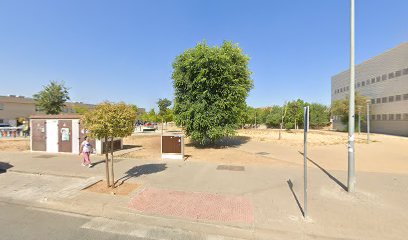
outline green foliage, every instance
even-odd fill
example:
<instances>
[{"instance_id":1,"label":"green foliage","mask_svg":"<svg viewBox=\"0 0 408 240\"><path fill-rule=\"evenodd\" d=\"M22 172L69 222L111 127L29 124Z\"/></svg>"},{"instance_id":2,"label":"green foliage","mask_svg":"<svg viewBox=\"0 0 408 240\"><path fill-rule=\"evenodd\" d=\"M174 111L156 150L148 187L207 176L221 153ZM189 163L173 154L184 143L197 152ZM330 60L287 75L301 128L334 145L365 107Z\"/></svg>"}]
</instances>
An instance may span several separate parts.
<instances>
[{"instance_id":1,"label":"green foliage","mask_svg":"<svg viewBox=\"0 0 408 240\"><path fill-rule=\"evenodd\" d=\"M193 48L176 57L173 66L174 71L172 75L175 94L174 110L176 123L183 126L187 136L191 136L193 141L202 145L213 143L225 136L230 136L234 134L236 129L242 120L243 114L246 109L246 105L245 101L252 86L251 73L248 69L249 56L248 58L237 45L230 42L224 42L221 47L211 47L204 43L200 43Z\"/></svg>"},{"instance_id":2,"label":"green foliage","mask_svg":"<svg viewBox=\"0 0 408 240\"><path fill-rule=\"evenodd\" d=\"M288 102L287 105L287 117L285 120L285 128L287 129L291 129L297 127L301 128L303 124L303 119L304 107L308 104L303 101L304 100L298 99L297 100ZM290 122L291 124L286 124Z\"/></svg>"},{"instance_id":3,"label":"green foliage","mask_svg":"<svg viewBox=\"0 0 408 240\"><path fill-rule=\"evenodd\" d=\"M62 112L66 101L70 99L68 93L68 88L64 86L64 83L59 83L55 81L51 81L49 85L43 86L44 89L38 93L33 95L33 97L36 103L36 106L38 106L40 111L44 111L47 114L58 114Z\"/></svg>"},{"instance_id":4,"label":"green foliage","mask_svg":"<svg viewBox=\"0 0 408 240\"><path fill-rule=\"evenodd\" d=\"M162 116L166 115L166 113L168 109L168 108L171 104L172 102L166 98L162 99L159 99L157 103L158 105L159 111L159 115Z\"/></svg>"},{"instance_id":5,"label":"green foliage","mask_svg":"<svg viewBox=\"0 0 408 240\"><path fill-rule=\"evenodd\" d=\"M275 106L272 106L269 114L267 115L265 123L268 127L279 128L281 123L283 112L283 107L277 105L273 105Z\"/></svg>"},{"instance_id":6,"label":"green foliage","mask_svg":"<svg viewBox=\"0 0 408 240\"><path fill-rule=\"evenodd\" d=\"M93 109L86 112L82 117L82 121L86 129L90 130L90 136L95 138L100 139L119 137L125 137L131 135L134 129L136 118L136 113L135 109L131 106L124 103L116 103L105 102L98 105Z\"/></svg>"},{"instance_id":7,"label":"green foliage","mask_svg":"<svg viewBox=\"0 0 408 240\"><path fill-rule=\"evenodd\" d=\"M332 103L332 107L331 108L332 114L336 116L340 116L342 124L348 125L349 103L349 98L347 95L346 98L341 100L337 100ZM361 120L364 122L366 119L365 115L366 109L366 105L368 98L359 94L360 93L356 92L355 97L355 116L356 114L355 121L359 120L358 119L358 114L360 111L361 115Z\"/></svg>"},{"instance_id":8,"label":"green foliage","mask_svg":"<svg viewBox=\"0 0 408 240\"><path fill-rule=\"evenodd\" d=\"M325 105L317 103L311 103L313 104L309 104L310 118L310 123L309 121L310 128L318 129L329 125L330 121L330 108Z\"/></svg>"},{"instance_id":9,"label":"green foliage","mask_svg":"<svg viewBox=\"0 0 408 240\"><path fill-rule=\"evenodd\" d=\"M89 109L87 107L78 105L73 105L73 110L74 108L75 112L81 115L85 114L88 110L89 112Z\"/></svg>"}]
</instances>

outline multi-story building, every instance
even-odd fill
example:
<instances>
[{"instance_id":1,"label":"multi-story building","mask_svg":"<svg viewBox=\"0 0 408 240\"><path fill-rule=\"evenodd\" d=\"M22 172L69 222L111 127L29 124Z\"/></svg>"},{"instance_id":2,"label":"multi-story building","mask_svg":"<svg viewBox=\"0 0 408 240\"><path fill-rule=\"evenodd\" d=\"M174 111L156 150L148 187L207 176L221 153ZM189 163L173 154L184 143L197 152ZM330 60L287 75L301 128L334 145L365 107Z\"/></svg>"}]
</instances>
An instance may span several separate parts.
<instances>
[{"instance_id":1,"label":"multi-story building","mask_svg":"<svg viewBox=\"0 0 408 240\"><path fill-rule=\"evenodd\" d=\"M356 66L355 71L355 91L370 99L370 132L408 136L408 41L394 48L368 60ZM349 85L350 71L348 70L331 77L331 99L332 103L337 100L348 98L349 92ZM338 116L333 116L333 126L335 129L344 130L345 126L341 122ZM362 124L362 129L366 130L366 125Z\"/></svg>"},{"instance_id":2,"label":"multi-story building","mask_svg":"<svg viewBox=\"0 0 408 240\"><path fill-rule=\"evenodd\" d=\"M4 123L8 124L12 126L16 126L18 118L24 118L28 119L29 116L35 114L41 114L41 113L36 106L34 99L22 96L10 95L8 96L0 96L0 123ZM89 109L95 106L91 104L85 104L81 102L67 102L63 110L63 113L76 113L78 109L82 109L86 108Z\"/></svg>"}]
</instances>

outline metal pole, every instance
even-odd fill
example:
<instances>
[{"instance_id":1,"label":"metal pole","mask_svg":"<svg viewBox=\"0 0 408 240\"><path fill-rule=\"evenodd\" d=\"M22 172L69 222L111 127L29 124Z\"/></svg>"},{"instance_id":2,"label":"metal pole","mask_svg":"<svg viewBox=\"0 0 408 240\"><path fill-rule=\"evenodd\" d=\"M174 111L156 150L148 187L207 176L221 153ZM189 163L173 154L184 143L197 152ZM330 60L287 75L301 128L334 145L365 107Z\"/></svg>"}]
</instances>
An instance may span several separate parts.
<instances>
[{"instance_id":1,"label":"metal pole","mask_svg":"<svg viewBox=\"0 0 408 240\"><path fill-rule=\"evenodd\" d=\"M370 121L369 106L369 101L367 101L367 118L366 116L367 120L367 145L370 141Z\"/></svg>"},{"instance_id":2,"label":"metal pole","mask_svg":"<svg viewBox=\"0 0 408 240\"><path fill-rule=\"evenodd\" d=\"M351 0L350 13L350 73L350 81L349 85L350 90L349 95L349 117L348 140L348 192L355 192L355 185L356 181L355 172L354 138L355 124L355 54L355 45L354 38L355 40L354 31L354 26L355 18L354 20L355 6L355 1Z\"/></svg>"},{"instance_id":3,"label":"metal pole","mask_svg":"<svg viewBox=\"0 0 408 240\"><path fill-rule=\"evenodd\" d=\"M303 153L304 157L304 217L305 219L308 215L307 200L307 136L309 125L309 106L305 106L307 107L304 107L304 155Z\"/></svg>"}]
</instances>

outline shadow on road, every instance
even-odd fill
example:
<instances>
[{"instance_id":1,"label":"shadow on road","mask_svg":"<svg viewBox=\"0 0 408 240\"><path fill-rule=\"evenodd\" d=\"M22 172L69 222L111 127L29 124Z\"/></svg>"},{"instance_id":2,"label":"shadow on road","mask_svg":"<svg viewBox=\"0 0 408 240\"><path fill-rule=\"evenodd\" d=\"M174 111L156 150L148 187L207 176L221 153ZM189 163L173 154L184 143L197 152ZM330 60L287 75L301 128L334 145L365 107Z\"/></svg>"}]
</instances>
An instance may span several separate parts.
<instances>
[{"instance_id":1,"label":"shadow on road","mask_svg":"<svg viewBox=\"0 0 408 240\"><path fill-rule=\"evenodd\" d=\"M331 179L346 191L348 190L346 186L340 181L326 170L318 164L309 158L307 158L307 159L322 171ZM298 151L302 156L303 154L303 153L299 151Z\"/></svg>"},{"instance_id":2,"label":"shadow on road","mask_svg":"<svg viewBox=\"0 0 408 240\"><path fill-rule=\"evenodd\" d=\"M291 180L289 179L287 182L288 185L292 193L299 208L303 216L304 216L304 211L295 193L293 189L293 184Z\"/></svg>"},{"instance_id":3,"label":"shadow on road","mask_svg":"<svg viewBox=\"0 0 408 240\"><path fill-rule=\"evenodd\" d=\"M144 165L136 166L132 168L127 171L125 176L119 179L115 182L115 185L118 184L117 186L119 186L131 178L135 178L140 176L142 175L146 175L161 172L167 169L167 168L166 164L146 164Z\"/></svg>"},{"instance_id":4,"label":"shadow on road","mask_svg":"<svg viewBox=\"0 0 408 240\"><path fill-rule=\"evenodd\" d=\"M14 166L10 164L5 162L0 162L0 173L3 173L7 171L8 169L13 167Z\"/></svg>"}]
</instances>

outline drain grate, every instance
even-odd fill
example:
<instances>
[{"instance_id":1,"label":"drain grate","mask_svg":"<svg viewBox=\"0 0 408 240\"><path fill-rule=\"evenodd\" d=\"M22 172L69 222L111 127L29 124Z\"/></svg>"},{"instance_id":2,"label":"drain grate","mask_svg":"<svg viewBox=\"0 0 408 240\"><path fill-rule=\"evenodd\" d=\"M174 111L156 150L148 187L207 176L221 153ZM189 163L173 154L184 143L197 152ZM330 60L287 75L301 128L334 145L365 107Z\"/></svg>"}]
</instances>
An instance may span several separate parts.
<instances>
[{"instance_id":1,"label":"drain grate","mask_svg":"<svg viewBox=\"0 0 408 240\"><path fill-rule=\"evenodd\" d=\"M259 152L255 154L262 155L268 155L271 153L265 152Z\"/></svg>"},{"instance_id":2,"label":"drain grate","mask_svg":"<svg viewBox=\"0 0 408 240\"><path fill-rule=\"evenodd\" d=\"M40 155L38 156L33 157L35 158L53 158L57 156L54 155Z\"/></svg>"},{"instance_id":3,"label":"drain grate","mask_svg":"<svg viewBox=\"0 0 408 240\"><path fill-rule=\"evenodd\" d=\"M225 165L218 165L217 168L217 170L222 170L237 171L245 171L245 167L243 166L226 165Z\"/></svg>"}]
</instances>

